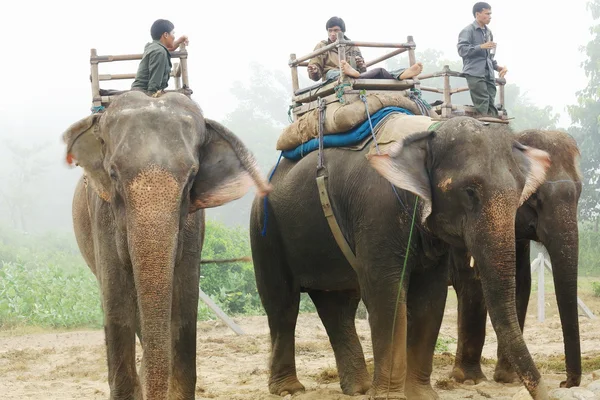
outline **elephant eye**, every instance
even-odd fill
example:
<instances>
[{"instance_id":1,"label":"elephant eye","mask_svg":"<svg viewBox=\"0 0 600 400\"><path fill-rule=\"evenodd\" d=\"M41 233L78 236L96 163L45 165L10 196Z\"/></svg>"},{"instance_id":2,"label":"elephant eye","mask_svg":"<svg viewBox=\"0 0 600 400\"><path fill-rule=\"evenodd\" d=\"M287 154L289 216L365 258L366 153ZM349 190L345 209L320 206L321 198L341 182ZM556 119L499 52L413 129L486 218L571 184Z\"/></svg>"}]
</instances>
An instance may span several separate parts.
<instances>
[{"instance_id":1,"label":"elephant eye","mask_svg":"<svg viewBox=\"0 0 600 400\"><path fill-rule=\"evenodd\" d=\"M471 198L475 197L476 193L474 189L471 187L467 187L465 190L468 196Z\"/></svg>"}]
</instances>

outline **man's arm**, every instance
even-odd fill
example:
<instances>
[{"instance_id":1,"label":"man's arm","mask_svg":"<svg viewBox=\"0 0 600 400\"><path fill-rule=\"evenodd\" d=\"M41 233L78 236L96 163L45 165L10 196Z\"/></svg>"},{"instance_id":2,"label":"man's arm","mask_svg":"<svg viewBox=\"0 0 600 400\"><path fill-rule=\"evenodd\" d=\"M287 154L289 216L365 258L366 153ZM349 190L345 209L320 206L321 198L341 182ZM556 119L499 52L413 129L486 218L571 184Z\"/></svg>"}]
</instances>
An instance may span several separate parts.
<instances>
[{"instance_id":1,"label":"man's arm","mask_svg":"<svg viewBox=\"0 0 600 400\"><path fill-rule=\"evenodd\" d=\"M154 93L162 89L161 85L165 70L168 63L167 56L161 49L160 51L152 51L149 55L149 71L148 92Z\"/></svg>"},{"instance_id":2,"label":"man's arm","mask_svg":"<svg viewBox=\"0 0 600 400\"><path fill-rule=\"evenodd\" d=\"M309 64L307 69L308 71L309 78L314 81L318 81L322 76L324 68L323 58L323 54L317 56L310 59ZM316 51L324 46L322 42L319 42L315 47L313 51Z\"/></svg>"},{"instance_id":3,"label":"man's arm","mask_svg":"<svg viewBox=\"0 0 600 400\"><path fill-rule=\"evenodd\" d=\"M468 26L460 32L457 45L458 51L459 56L463 58L471 58L477 55L485 56L485 50L479 45L471 43L471 32Z\"/></svg>"}]
</instances>

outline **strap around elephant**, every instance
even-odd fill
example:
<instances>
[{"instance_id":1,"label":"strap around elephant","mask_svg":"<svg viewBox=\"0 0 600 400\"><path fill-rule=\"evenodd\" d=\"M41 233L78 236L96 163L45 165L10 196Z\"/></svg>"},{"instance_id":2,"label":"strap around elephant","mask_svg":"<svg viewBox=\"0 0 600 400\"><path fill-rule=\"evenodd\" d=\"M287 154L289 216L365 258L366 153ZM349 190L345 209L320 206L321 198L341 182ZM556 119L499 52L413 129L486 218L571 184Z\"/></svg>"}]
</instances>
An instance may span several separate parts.
<instances>
[{"instance_id":1,"label":"strap around elephant","mask_svg":"<svg viewBox=\"0 0 600 400\"><path fill-rule=\"evenodd\" d=\"M326 174L322 174L316 178L321 203L325 216L335 240L338 246L354 270L357 271L357 261L355 255L349 245L340 228L334 215L327 189Z\"/></svg>"}]
</instances>

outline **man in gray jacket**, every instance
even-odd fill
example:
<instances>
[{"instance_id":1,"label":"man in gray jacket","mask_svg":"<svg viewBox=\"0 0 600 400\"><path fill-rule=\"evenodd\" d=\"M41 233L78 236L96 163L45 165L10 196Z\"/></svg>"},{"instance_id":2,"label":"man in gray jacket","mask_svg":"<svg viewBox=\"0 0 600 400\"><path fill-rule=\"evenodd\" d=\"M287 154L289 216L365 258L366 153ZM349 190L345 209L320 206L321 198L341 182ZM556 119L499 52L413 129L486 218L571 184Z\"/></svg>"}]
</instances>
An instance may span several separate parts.
<instances>
[{"instance_id":1,"label":"man in gray jacket","mask_svg":"<svg viewBox=\"0 0 600 400\"><path fill-rule=\"evenodd\" d=\"M491 6L484 2L478 2L473 7L473 15L476 19L460 32L457 46L459 55L463 58L463 73L466 77L472 101L477 113L483 116L489 116L498 117L498 112L494 103L496 94L495 77L494 71L498 71L501 78L507 73L506 67L500 67L494 59L496 44L493 40L492 32L487 26L491 20Z\"/></svg>"}]
</instances>

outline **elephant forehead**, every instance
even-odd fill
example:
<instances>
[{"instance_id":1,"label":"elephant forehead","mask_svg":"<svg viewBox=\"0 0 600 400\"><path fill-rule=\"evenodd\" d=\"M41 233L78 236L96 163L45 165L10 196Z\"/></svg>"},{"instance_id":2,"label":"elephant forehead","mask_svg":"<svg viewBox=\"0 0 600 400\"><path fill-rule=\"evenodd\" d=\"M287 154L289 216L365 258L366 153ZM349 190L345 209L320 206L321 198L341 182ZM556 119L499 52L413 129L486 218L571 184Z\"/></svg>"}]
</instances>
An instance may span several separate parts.
<instances>
[{"instance_id":1,"label":"elephant forehead","mask_svg":"<svg viewBox=\"0 0 600 400\"><path fill-rule=\"evenodd\" d=\"M181 185L172 173L157 165L151 165L138 173L127 185L128 199L132 207L132 211L137 217L141 216L149 220L147 222L151 223L153 219L170 212L176 211L178 207L181 194Z\"/></svg>"},{"instance_id":2,"label":"elephant forehead","mask_svg":"<svg viewBox=\"0 0 600 400\"><path fill-rule=\"evenodd\" d=\"M450 189L452 182L452 177L448 177L444 179L438 184L438 187L444 192L448 191Z\"/></svg>"}]
</instances>

